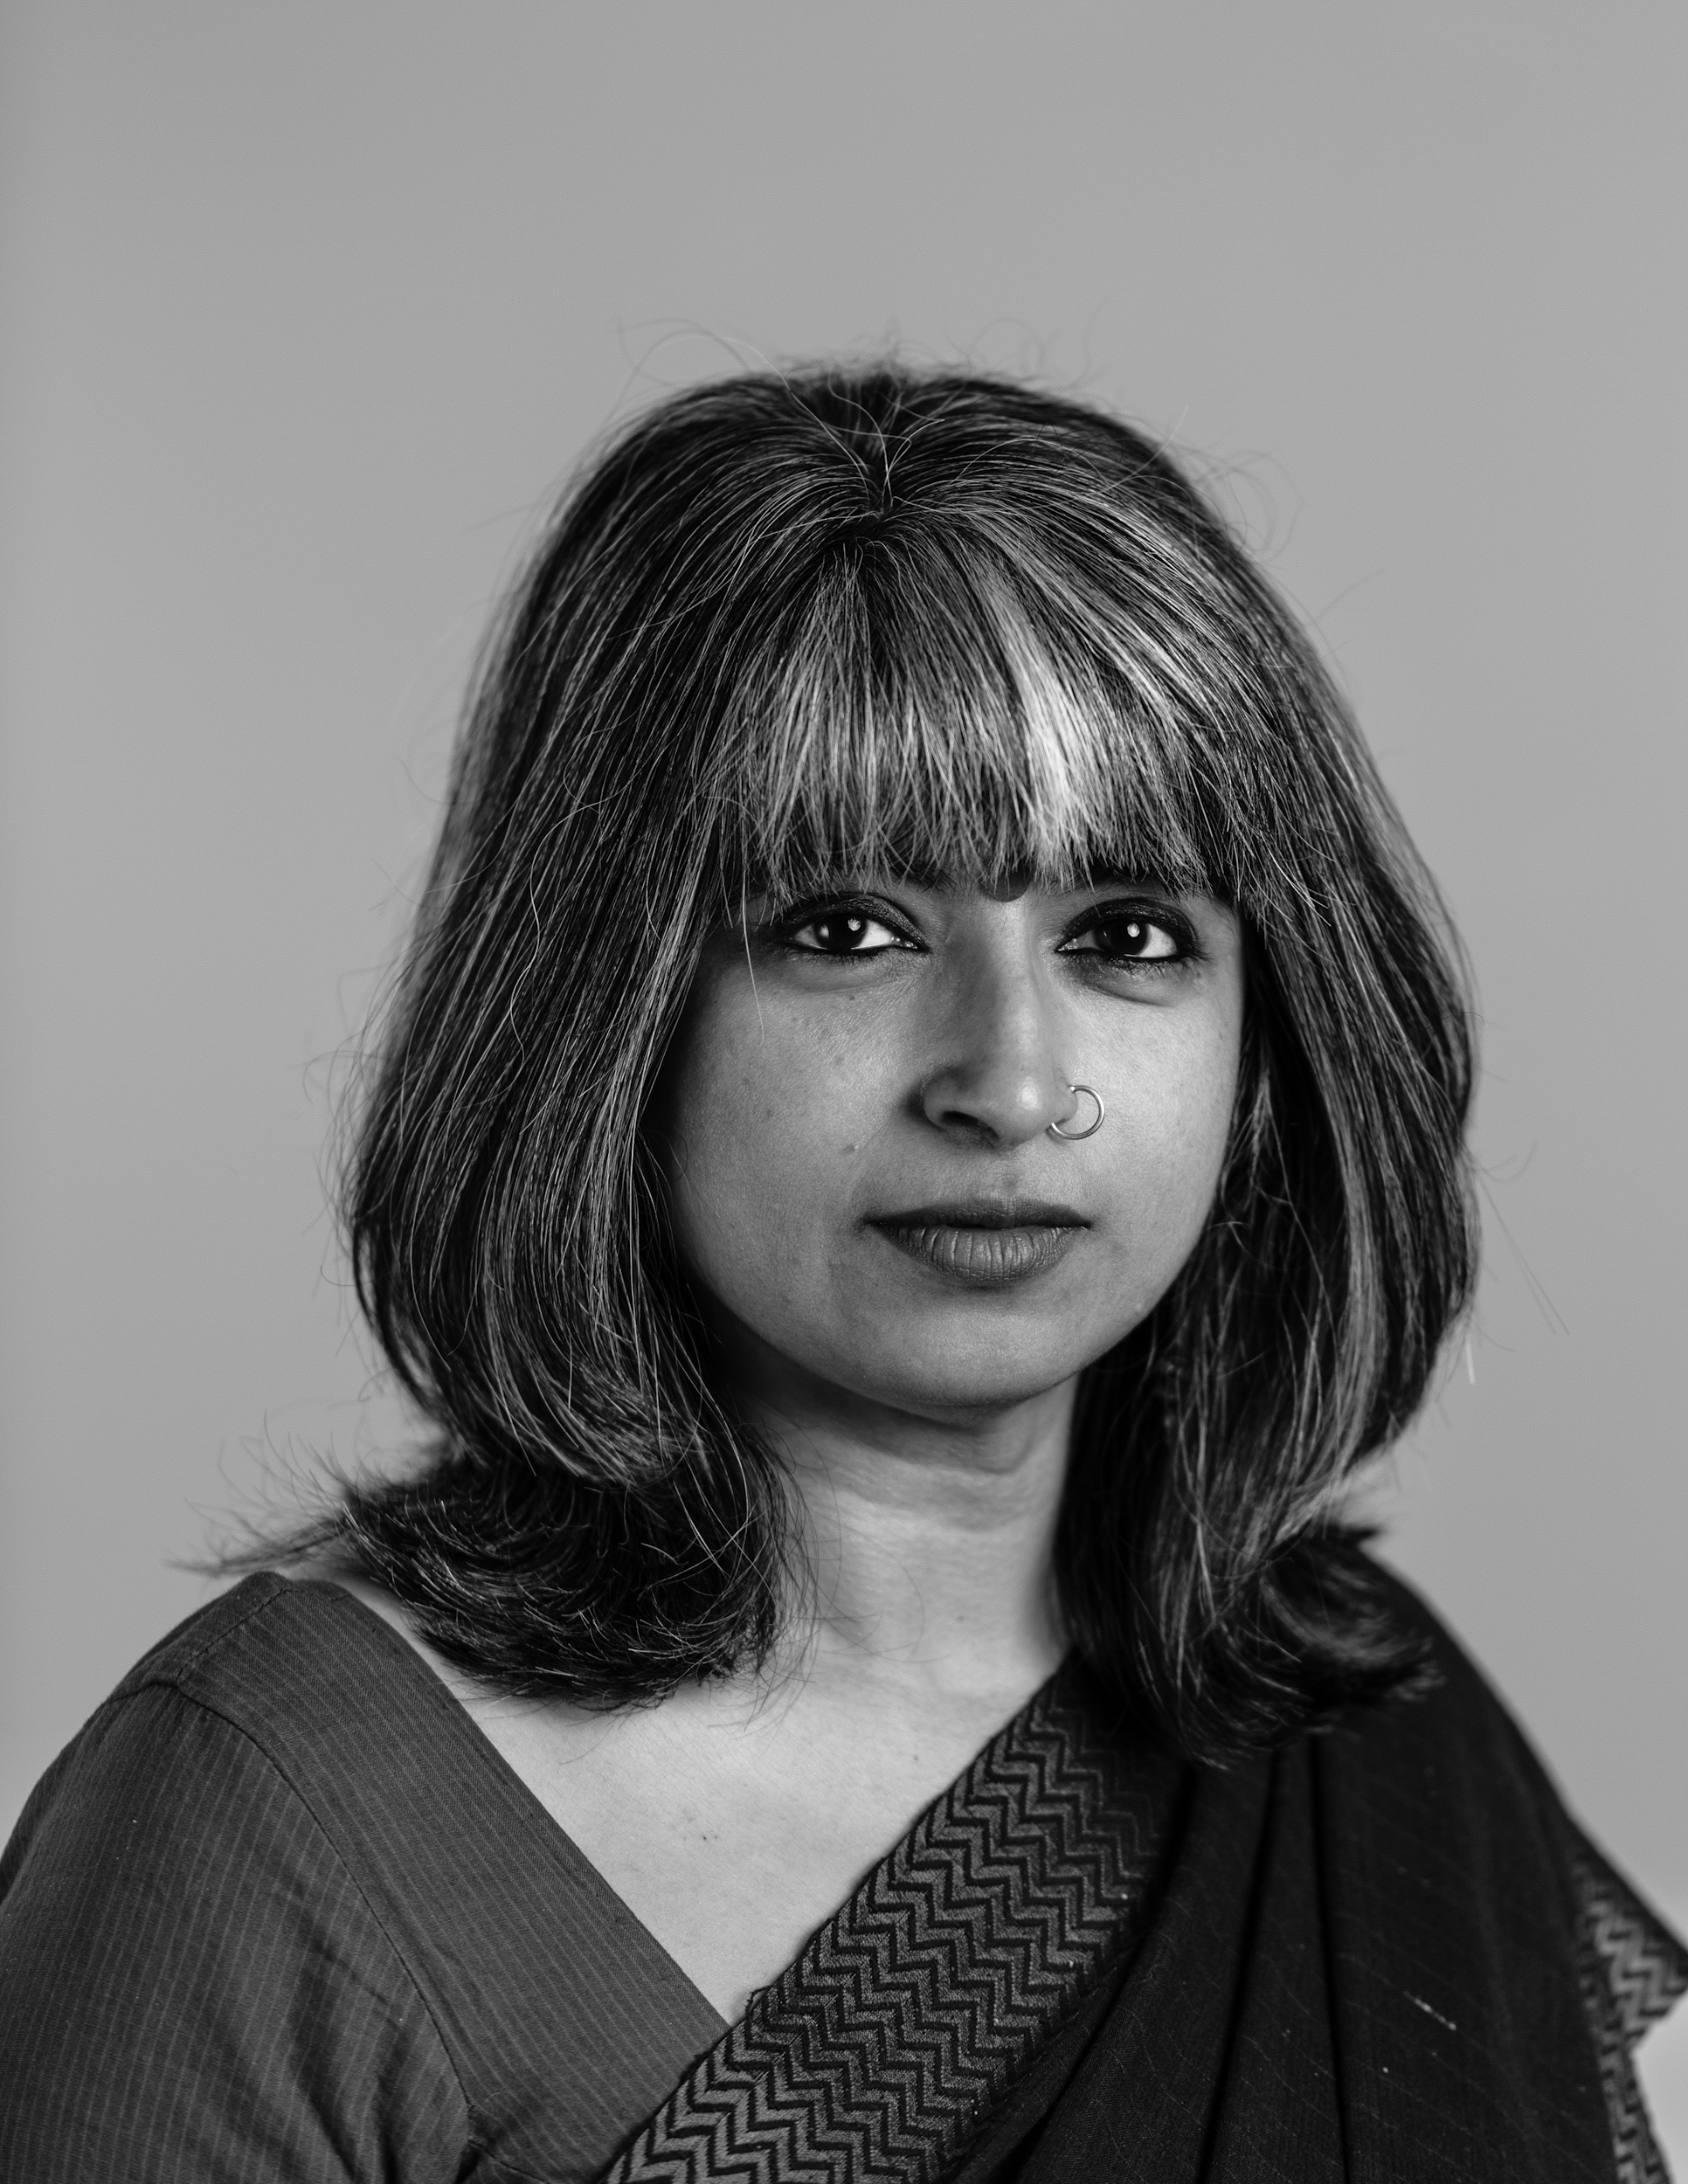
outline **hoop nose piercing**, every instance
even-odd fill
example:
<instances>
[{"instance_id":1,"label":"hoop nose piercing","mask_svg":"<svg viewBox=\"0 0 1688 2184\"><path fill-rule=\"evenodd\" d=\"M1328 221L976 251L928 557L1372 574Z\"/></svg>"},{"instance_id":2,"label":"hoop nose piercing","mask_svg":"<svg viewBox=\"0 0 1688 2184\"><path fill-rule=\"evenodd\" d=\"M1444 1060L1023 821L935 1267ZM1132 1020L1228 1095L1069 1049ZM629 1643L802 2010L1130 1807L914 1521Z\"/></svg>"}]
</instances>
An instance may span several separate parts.
<instances>
[{"instance_id":1,"label":"hoop nose piercing","mask_svg":"<svg viewBox=\"0 0 1688 2184\"><path fill-rule=\"evenodd\" d=\"M1065 1128L1059 1123L1053 1123L1048 1126L1048 1134L1067 1142L1076 1142L1092 1137L1101 1127L1105 1116L1105 1109L1102 1097L1093 1088L1081 1084L1069 1084L1067 1088L1076 1097L1082 1095L1094 1103L1096 1111L1094 1120L1084 1129L1072 1130ZM1065 1120L1071 1121L1074 1117L1070 1116ZM1076 1106L1074 1116L1079 1111Z\"/></svg>"}]
</instances>

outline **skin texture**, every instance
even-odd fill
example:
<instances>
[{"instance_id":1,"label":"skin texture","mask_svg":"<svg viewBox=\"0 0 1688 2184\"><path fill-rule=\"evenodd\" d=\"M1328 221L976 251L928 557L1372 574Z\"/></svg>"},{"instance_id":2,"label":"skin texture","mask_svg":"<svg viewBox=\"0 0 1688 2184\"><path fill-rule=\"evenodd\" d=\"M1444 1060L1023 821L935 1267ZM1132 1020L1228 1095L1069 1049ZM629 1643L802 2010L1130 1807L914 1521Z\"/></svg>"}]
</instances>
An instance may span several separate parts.
<instances>
[{"instance_id":1,"label":"skin texture","mask_svg":"<svg viewBox=\"0 0 1688 2184\"><path fill-rule=\"evenodd\" d=\"M1212 1200L1235 1095L1242 988L1235 918L1217 903L1134 888L1011 895L868 883L839 914L718 935L707 948L683 1026L671 1096L670 1172L681 1248L723 1315L737 1376L768 1415L802 1429L846 1411L855 1427L896 1444L911 1420L975 1430L1059 1389L1143 1319L1190 1253ZM1058 1201L1087 1223L1058 1265L1028 1280L985 1287L959 1282L898 1250L873 1222L903 1209L979 1199ZM1093 1137L1064 1144L1048 1134L1057 1122L1082 1128L1095 1112L1068 1089L1076 1082L1101 1092L1108 1118ZM830 954L818 943L847 938L868 944ZM1097 909L1132 912L1086 929ZM1130 957L1097 944L1112 937L1139 949Z\"/></svg>"},{"instance_id":2,"label":"skin texture","mask_svg":"<svg viewBox=\"0 0 1688 2184\"><path fill-rule=\"evenodd\" d=\"M707 943L660 1100L676 1231L739 1401L790 1469L813 1586L783 1654L762 1677L684 1688L658 1707L606 1717L481 1690L421 1648L515 1771L725 2019L732 2020L1058 1663L1064 1647L1050 1568L1077 1374L1135 1326L1163 1294L1200 1234L1220 1172L1234 1102L1244 997L1237 923L1221 903L1117 882L1069 892L914 885L868 874L840 902L753 908L747 925ZM875 1224L902 1213L1023 1201L1062 1207L1069 1220L1029 1223L1037 1268L1019 1280L980 1282L953 1271L980 1255L953 1225L935 1263ZM1092 1137L1062 1144L1049 1124L1092 1119L1072 1083L1100 1093L1107 1119ZM396 1603L356 1582L350 1588L417 1642Z\"/></svg>"}]
</instances>

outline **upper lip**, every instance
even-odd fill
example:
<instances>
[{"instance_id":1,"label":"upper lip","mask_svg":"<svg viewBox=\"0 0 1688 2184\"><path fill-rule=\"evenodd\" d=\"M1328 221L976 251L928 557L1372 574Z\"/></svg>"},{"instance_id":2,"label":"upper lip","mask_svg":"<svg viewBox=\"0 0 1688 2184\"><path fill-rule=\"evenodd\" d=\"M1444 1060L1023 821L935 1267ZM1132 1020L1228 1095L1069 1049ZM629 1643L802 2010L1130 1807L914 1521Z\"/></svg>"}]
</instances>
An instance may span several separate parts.
<instances>
[{"instance_id":1,"label":"upper lip","mask_svg":"<svg viewBox=\"0 0 1688 2184\"><path fill-rule=\"evenodd\" d=\"M1089 1227L1088 1220L1070 1206L1054 1202L1026 1199L972 1199L937 1202L869 1217L872 1226L899 1228L944 1227L964 1229L998 1229Z\"/></svg>"}]
</instances>

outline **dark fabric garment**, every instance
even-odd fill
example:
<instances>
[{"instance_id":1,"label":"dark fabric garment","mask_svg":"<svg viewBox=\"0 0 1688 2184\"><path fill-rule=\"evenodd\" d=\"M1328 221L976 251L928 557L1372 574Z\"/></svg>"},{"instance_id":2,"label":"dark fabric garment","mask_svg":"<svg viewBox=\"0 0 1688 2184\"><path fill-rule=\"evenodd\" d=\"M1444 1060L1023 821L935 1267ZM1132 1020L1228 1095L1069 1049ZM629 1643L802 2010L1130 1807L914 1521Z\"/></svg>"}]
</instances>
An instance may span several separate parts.
<instances>
[{"instance_id":1,"label":"dark fabric garment","mask_svg":"<svg viewBox=\"0 0 1688 2184\"><path fill-rule=\"evenodd\" d=\"M1139 1747L1110 1743L1095 1712L1060 1682L1000 1737L791 1968L688 2076L609 2172L606 2184L1647 2184L1663 2174L1628 2059L1632 2042L1688 1980L1688 1958L1581 1837L1522 1737L1458 1651L1429 1625L1443 1680L1432 1699L1380 1708L1247 1766L1189 1772L1185 1818L1164 1861L1154 1857L1178 1797L1177 1774ZM1110 1835L1131 1849L1095 1894L1112 1910L1081 1963L1067 1960L1068 1921L1053 1910ZM993 2101L976 2098L1002 2042L997 2026L1028 2015L1041 1996L1037 2056L1022 2042ZM1038 1838L1036 1813L1065 1816L1058 1848ZM993 2008L966 2022L968 1996L991 1992ZM1036 1860L1013 1848L1020 1835L1040 1844Z\"/></svg>"},{"instance_id":2,"label":"dark fabric garment","mask_svg":"<svg viewBox=\"0 0 1688 2184\"><path fill-rule=\"evenodd\" d=\"M1442 1688L1232 1771L1177 1770L1079 1713L1051 1740L1034 1708L1004 1732L825 1930L841 1947L811 1949L750 2016L793 2055L820 2022L854 2058L827 2075L824 2129L840 2184L892 2111L906 2173L975 2184L1168 2181L1644 2184L1656 2175L1628 2049L1688 1978L1688 1959L1578 1834L1505 1713L1449 1642L1437 1636ZM595 2178L733 2043L729 2028L577 1852L410 1648L337 1588L256 1579L193 1619L137 1669L43 1781L0 1868L0 2174L9 2180L388 2180ZM674 2176L795 2177L781 2151L724 2170L706 2132ZM794 2082L778 2056L735 2095L753 2109ZM822 2020L805 2015L805 1964L831 1970ZM1040 1924L1035 1905L1064 1875L1071 1902ZM915 1876L929 1896L920 1918L893 1887ZM956 2007L982 1970L990 2007Z\"/></svg>"},{"instance_id":3,"label":"dark fabric garment","mask_svg":"<svg viewBox=\"0 0 1688 2184\"><path fill-rule=\"evenodd\" d=\"M519 2177L584 2184L724 2028L719 2016L569 1842L430 1669L395 1633L337 1586L250 1579L184 1625L134 1671L41 1782L0 1865L0 2177L10 2184L146 2179L149 2184L306 2184Z\"/></svg>"},{"instance_id":4,"label":"dark fabric garment","mask_svg":"<svg viewBox=\"0 0 1688 2184\"><path fill-rule=\"evenodd\" d=\"M1141 1931L1185 1772L1172 1759L1128 1749L1099 1728L1103 1717L1079 1672L1059 1676L991 1742L773 1984L753 1996L746 2015L696 2067L607 2174L605 2184L683 2184L691 2178L741 2177L765 2184L889 2184L940 2177L1088 1993L1121 1960Z\"/></svg>"},{"instance_id":5,"label":"dark fabric garment","mask_svg":"<svg viewBox=\"0 0 1688 2184\"><path fill-rule=\"evenodd\" d=\"M1526 1743L1469 1662L1432 1627L1442 1685L1429 1700L1380 1707L1249 1767L1200 1773L1149 1934L1105 2015L1081 2035L1071 2063L1007 2159L965 2165L965 2184L1013 2175L1027 2184L1198 2178L1209 2184L1629 2184L1664 2175L1628 2060L1633 2042L1688 1984L1688 1953L1635 1898L1574 1827ZM1403 1592L1401 1614L1422 1615Z\"/></svg>"}]
</instances>

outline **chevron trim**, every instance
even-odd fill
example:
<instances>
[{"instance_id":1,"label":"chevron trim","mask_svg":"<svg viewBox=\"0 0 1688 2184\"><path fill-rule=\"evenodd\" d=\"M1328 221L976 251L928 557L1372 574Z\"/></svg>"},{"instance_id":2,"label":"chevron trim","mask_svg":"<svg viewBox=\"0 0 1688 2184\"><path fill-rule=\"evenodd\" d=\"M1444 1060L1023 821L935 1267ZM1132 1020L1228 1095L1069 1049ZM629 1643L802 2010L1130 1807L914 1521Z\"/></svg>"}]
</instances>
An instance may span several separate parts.
<instances>
[{"instance_id":1,"label":"chevron trim","mask_svg":"<svg viewBox=\"0 0 1688 2184\"><path fill-rule=\"evenodd\" d=\"M1102 1731L1074 1670L1048 1684L928 1811L773 1985L754 1994L746 2015L707 2054L607 2171L604 2184L936 2184L1076 2003L1137 1939L1180 1776L1172 1760L1125 1753Z\"/></svg>"},{"instance_id":2,"label":"chevron trim","mask_svg":"<svg viewBox=\"0 0 1688 2184\"><path fill-rule=\"evenodd\" d=\"M1594 2035L1620 2184L1669 2184L1669 2174L1655 2140L1631 2062L1631 2049L1688 1987L1688 1954L1584 1838L1573 1836L1570 1856L1579 1901L1580 1965L1584 2005Z\"/></svg>"}]
</instances>

